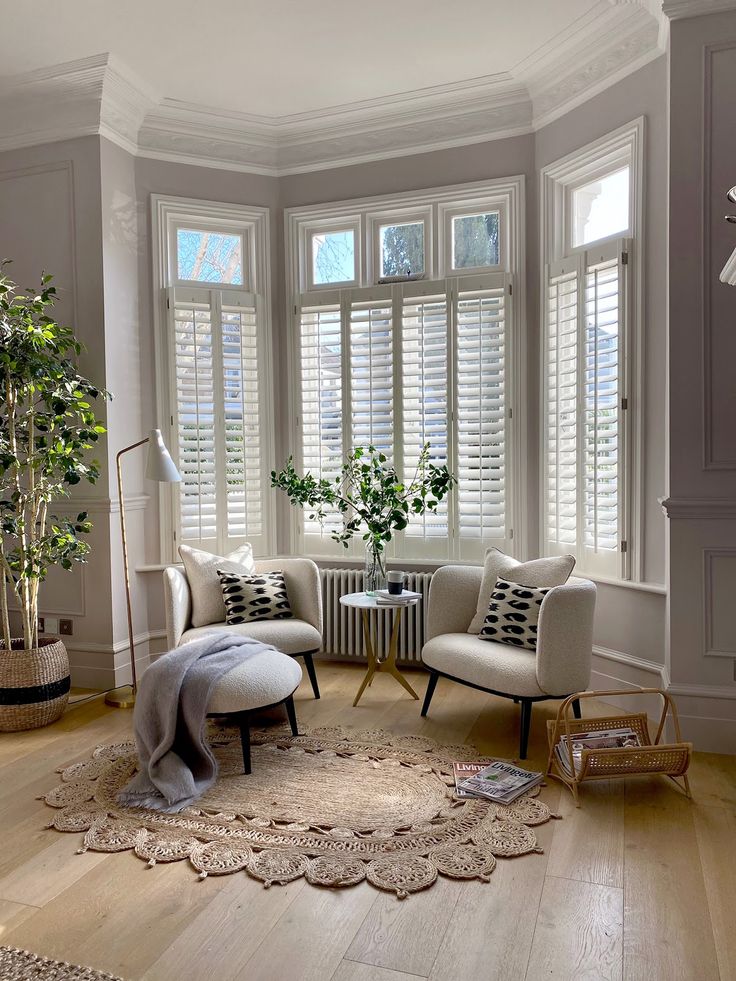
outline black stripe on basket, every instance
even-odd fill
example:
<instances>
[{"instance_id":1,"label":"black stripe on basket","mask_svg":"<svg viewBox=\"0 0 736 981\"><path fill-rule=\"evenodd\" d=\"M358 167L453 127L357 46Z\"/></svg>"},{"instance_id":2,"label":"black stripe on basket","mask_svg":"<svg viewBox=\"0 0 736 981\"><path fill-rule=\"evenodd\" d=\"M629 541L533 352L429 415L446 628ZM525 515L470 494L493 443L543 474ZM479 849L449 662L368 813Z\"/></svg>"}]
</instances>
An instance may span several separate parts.
<instances>
[{"instance_id":1,"label":"black stripe on basket","mask_svg":"<svg viewBox=\"0 0 736 981\"><path fill-rule=\"evenodd\" d=\"M67 676L57 681L41 685L33 686L8 688L0 687L0 705L22 705L50 701L68 693L71 686L71 680L69 674Z\"/></svg>"}]
</instances>

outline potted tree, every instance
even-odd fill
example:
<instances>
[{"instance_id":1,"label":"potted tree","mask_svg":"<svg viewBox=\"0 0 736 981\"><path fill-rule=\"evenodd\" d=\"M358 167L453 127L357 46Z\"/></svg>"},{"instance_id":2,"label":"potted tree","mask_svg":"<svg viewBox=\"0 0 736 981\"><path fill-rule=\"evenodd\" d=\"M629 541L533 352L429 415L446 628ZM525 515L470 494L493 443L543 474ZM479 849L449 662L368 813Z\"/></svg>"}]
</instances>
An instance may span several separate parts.
<instances>
[{"instance_id":1,"label":"potted tree","mask_svg":"<svg viewBox=\"0 0 736 981\"><path fill-rule=\"evenodd\" d=\"M293 504L311 509L311 518L324 523L337 511L342 517L341 524L332 531L331 537L346 548L355 534L361 534L366 546L365 591L370 594L383 587L386 575L384 550L395 532L407 528L411 514L418 516L428 511L434 511L456 481L446 466L438 466L430 462L430 445L428 441L422 448L413 478L408 483L401 479L384 453L371 446L354 448L341 468L340 474L332 480L315 478L312 474L297 475L291 456L283 470L271 474L272 485L285 491Z\"/></svg>"},{"instance_id":2,"label":"potted tree","mask_svg":"<svg viewBox=\"0 0 736 981\"><path fill-rule=\"evenodd\" d=\"M38 636L39 587L53 564L69 570L74 562L84 561L90 546L81 538L92 529L85 511L73 517L53 514L54 506L80 481L96 482L99 472L97 463L87 461L89 451L105 431L96 418L90 403L105 393L79 373L74 360L83 350L70 329L56 323L49 313L57 295L50 276L44 275L39 291L21 290L4 273L5 262L0 268L0 607L3 641L0 647L0 731L12 731L42 726L58 718L66 706L70 684L68 652L59 638ZM13 597L21 625L21 636L12 637L9 597Z\"/></svg>"}]
</instances>

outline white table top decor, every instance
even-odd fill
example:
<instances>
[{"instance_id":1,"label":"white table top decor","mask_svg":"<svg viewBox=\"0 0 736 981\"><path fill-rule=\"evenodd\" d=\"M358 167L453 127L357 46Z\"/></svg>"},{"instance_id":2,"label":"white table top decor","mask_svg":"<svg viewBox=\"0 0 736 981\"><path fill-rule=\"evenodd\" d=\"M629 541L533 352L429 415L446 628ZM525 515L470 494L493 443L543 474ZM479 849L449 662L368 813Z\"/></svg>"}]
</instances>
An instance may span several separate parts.
<instances>
[{"instance_id":1,"label":"white table top decor","mask_svg":"<svg viewBox=\"0 0 736 981\"><path fill-rule=\"evenodd\" d=\"M405 590L400 594L394 596L382 594L380 596L376 594L370 595L364 592L358 592L344 595L340 597L340 603L345 606L363 609L382 609L401 608L415 605L421 598L421 594Z\"/></svg>"}]
</instances>

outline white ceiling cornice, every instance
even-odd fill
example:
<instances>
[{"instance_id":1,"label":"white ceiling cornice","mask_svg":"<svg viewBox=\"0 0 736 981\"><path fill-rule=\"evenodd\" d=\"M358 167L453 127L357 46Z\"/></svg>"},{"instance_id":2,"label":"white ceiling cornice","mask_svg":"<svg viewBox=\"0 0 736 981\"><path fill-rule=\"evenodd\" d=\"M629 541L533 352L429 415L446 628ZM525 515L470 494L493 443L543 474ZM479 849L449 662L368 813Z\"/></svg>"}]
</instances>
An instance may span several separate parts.
<instances>
[{"instance_id":1,"label":"white ceiling cornice","mask_svg":"<svg viewBox=\"0 0 736 981\"><path fill-rule=\"evenodd\" d=\"M736 0L662 0L662 11L669 20L674 20L710 14L736 10Z\"/></svg>"},{"instance_id":2,"label":"white ceiling cornice","mask_svg":"<svg viewBox=\"0 0 736 981\"><path fill-rule=\"evenodd\" d=\"M159 97L114 57L104 54L5 79L0 90L0 151L98 133L137 155L219 168L278 175L329 168L479 142L533 132L618 80L662 52L660 25L649 9L650 0L601 0L582 18L510 72L349 104L283 116L264 116L217 109ZM667 0L671 5L691 3L695 0Z\"/></svg>"}]
</instances>

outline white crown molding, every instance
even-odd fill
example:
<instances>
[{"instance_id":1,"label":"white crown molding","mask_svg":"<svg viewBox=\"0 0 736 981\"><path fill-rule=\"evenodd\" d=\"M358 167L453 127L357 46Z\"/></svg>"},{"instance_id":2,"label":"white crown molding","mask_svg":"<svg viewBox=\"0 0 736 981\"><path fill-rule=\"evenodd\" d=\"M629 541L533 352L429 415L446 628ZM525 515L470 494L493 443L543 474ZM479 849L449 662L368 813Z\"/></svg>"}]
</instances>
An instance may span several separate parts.
<instances>
[{"instance_id":1,"label":"white crown molding","mask_svg":"<svg viewBox=\"0 0 736 981\"><path fill-rule=\"evenodd\" d=\"M729 498L670 498L660 499L660 505L669 519L736 519L736 500Z\"/></svg>"},{"instance_id":2,"label":"white crown molding","mask_svg":"<svg viewBox=\"0 0 736 981\"><path fill-rule=\"evenodd\" d=\"M99 133L135 155L208 167L281 176L483 142L533 132L662 53L659 22L649 11L650 0L601 0L585 15L510 72L353 103L276 117L222 110L160 97L111 55L103 54L6 79L0 91L0 151Z\"/></svg>"},{"instance_id":3,"label":"white crown molding","mask_svg":"<svg viewBox=\"0 0 736 981\"><path fill-rule=\"evenodd\" d=\"M736 0L663 0L662 5L663 14L671 21L699 16L736 10Z\"/></svg>"}]
</instances>

